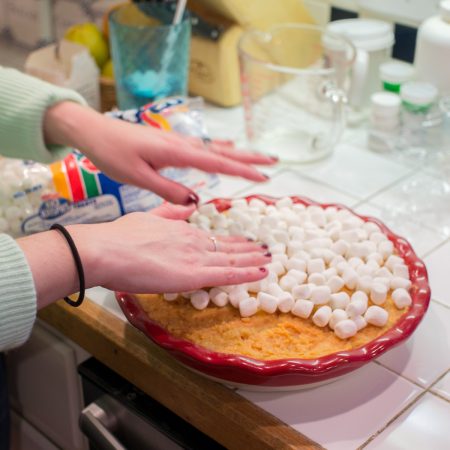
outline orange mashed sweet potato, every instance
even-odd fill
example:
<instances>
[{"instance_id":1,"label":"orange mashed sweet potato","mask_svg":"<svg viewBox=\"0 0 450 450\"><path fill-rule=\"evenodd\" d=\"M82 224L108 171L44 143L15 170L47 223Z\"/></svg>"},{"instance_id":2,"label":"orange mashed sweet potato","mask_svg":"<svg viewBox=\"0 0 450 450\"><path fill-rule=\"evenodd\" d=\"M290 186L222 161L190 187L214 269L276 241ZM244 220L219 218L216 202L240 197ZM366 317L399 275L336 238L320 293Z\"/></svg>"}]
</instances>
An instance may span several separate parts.
<instances>
[{"instance_id":1,"label":"orange mashed sweet potato","mask_svg":"<svg viewBox=\"0 0 450 450\"><path fill-rule=\"evenodd\" d=\"M194 343L199 346L216 352L241 355L263 360L293 358L312 359L336 352L358 348L384 333L396 323L406 310L397 310L390 296L383 306L389 313L388 323L382 328L368 325L354 336L346 340L339 339L329 327L320 328L314 324L311 319L303 319L288 313L269 314L261 311L249 318L242 318L237 309L229 305L220 308L211 303L207 308L201 311L195 309L188 300L180 297L174 301L168 302L158 295L143 294L138 296L139 302L149 317L167 330L172 335Z\"/></svg>"}]
</instances>

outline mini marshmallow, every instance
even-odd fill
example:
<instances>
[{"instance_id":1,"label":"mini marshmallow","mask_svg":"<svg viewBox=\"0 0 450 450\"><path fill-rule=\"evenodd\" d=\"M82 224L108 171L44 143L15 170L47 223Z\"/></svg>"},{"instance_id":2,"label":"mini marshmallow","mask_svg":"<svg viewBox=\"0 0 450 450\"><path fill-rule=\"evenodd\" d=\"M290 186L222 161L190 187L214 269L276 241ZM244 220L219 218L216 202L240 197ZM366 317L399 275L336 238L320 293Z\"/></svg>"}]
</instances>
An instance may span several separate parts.
<instances>
[{"instance_id":1,"label":"mini marshmallow","mask_svg":"<svg viewBox=\"0 0 450 450\"><path fill-rule=\"evenodd\" d=\"M280 295L284 294L284 292L282 288L280 287L278 283L270 283L267 288L267 292L272 295L278 298Z\"/></svg>"},{"instance_id":2,"label":"mini marshmallow","mask_svg":"<svg viewBox=\"0 0 450 450\"><path fill-rule=\"evenodd\" d=\"M392 273L389 269L385 267L381 267L379 270L375 271L374 276L377 277L388 278L389 280L393 277Z\"/></svg>"},{"instance_id":3,"label":"mini marshmallow","mask_svg":"<svg viewBox=\"0 0 450 450\"><path fill-rule=\"evenodd\" d=\"M396 276L391 278L390 282L390 286L392 290L398 289L399 288L403 288L408 290L411 286L412 285L411 280Z\"/></svg>"},{"instance_id":4,"label":"mini marshmallow","mask_svg":"<svg viewBox=\"0 0 450 450\"><path fill-rule=\"evenodd\" d=\"M203 290L198 290L193 293L190 298L190 303L191 301L192 306L198 310L202 310L206 308L208 306L209 302L209 295L207 291Z\"/></svg>"},{"instance_id":5,"label":"mini marshmallow","mask_svg":"<svg viewBox=\"0 0 450 450\"><path fill-rule=\"evenodd\" d=\"M323 209L319 209L321 210L314 211L311 213L310 214L310 218L313 223L319 227L324 227L326 223L326 217L324 212Z\"/></svg>"},{"instance_id":6,"label":"mini marshmallow","mask_svg":"<svg viewBox=\"0 0 450 450\"><path fill-rule=\"evenodd\" d=\"M335 328L334 329L335 335L341 339L346 339L351 337L355 335L357 331L357 327L354 321L349 319L345 320L343 320L336 324Z\"/></svg>"},{"instance_id":7,"label":"mini marshmallow","mask_svg":"<svg viewBox=\"0 0 450 450\"><path fill-rule=\"evenodd\" d=\"M257 296L257 300L259 301L260 306L262 310L270 314L274 313L277 309L278 305L278 299L274 296L264 292L259 292Z\"/></svg>"},{"instance_id":8,"label":"mini marshmallow","mask_svg":"<svg viewBox=\"0 0 450 450\"><path fill-rule=\"evenodd\" d=\"M371 293L370 292L373 280L371 276L366 275L364 276L359 276L356 285L357 285L357 289L366 293L367 294Z\"/></svg>"},{"instance_id":9,"label":"mini marshmallow","mask_svg":"<svg viewBox=\"0 0 450 450\"><path fill-rule=\"evenodd\" d=\"M337 292L339 293L334 293L330 295L330 304L333 310L334 309L345 309L350 302L350 296L345 292Z\"/></svg>"},{"instance_id":10,"label":"mini marshmallow","mask_svg":"<svg viewBox=\"0 0 450 450\"><path fill-rule=\"evenodd\" d=\"M373 222L369 221L366 221L362 226L362 228L368 232L370 234L374 232L379 232L380 230L379 226Z\"/></svg>"},{"instance_id":11,"label":"mini marshmallow","mask_svg":"<svg viewBox=\"0 0 450 450\"><path fill-rule=\"evenodd\" d=\"M356 291L352 293L351 297L351 301L357 301L361 300L366 303L366 307L367 309L368 299L368 295L363 291Z\"/></svg>"},{"instance_id":12,"label":"mini marshmallow","mask_svg":"<svg viewBox=\"0 0 450 450\"><path fill-rule=\"evenodd\" d=\"M349 248L349 245L345 240L339 239L331 245L330 249L339 255L345 255Z\"/></svg>"},{"instance_id":13,"label":"mini marshmallow","mask_svg":"<svg viewBox=\"0 0 450 450\"><path fill-rule=\"evenodd\" d=\"M347 242L348 243L354 243L358 242L359 238L358 234L356 230L347 230L345 231L341 231L339 234L339 238Z\"/></svg>"},{"instance_id":14,"label":"mini marshmallow","mask_svg":"<svg viewBox=\"0 0 450 450\"><path fill-rule=\"evenodd\" d=\"M280 275L284 273L285 271L285 269L282 263L279 261L274 260L269 264L267 266L268 270L275 273L276 275Z\"/></svg>"},{"instance_id":15,"label":"mini marshmallow","mask_svg":"<svg viewBox=\"0 0 450 450\"><path fill-rule=\"evenodd\" d=\"M257 312L258 308L258 302L255 298L251 297L247 297L249 298L242 300L239 304L239 310L241 317L249 317L253 315Z\"/></svg>"},{"instance_id":16,"label":"mini marshmallow","mask_svg":"<svg viewBox=\"0 0 450 450\"><path fill-rule=\"evenodd\" d=\"M337 276L332 276L331 278L327 280L327 285L329 286L331 293L336 293L340 291L344 286L345 285L344 281L341 277Z\"/></svg>"},{"instance_id":17,"label":"mini marshmallow","mask_svg":"<svg viewBox=\"0 0 450 450\"><path fill-rule=\"evenodd\" d=\"M348 262L349 266L356 270L358 267L364 265L364 261L359 257L358 256L354 256L350 258L349 257Z\"/></svg>"},{"instance_id":18,"label":"mini marshmallow","mask_svg":"<svg viewBox=\"0 0 450 450\"><path fill-rule=\"evenodd\" d=\"M338 275L342 276L344 272L348 269L354 270L355 269L351 268L347 261L341 261L343 262L339 262L335 267L337 271ZM356 271L355 272L356 274Z\"/></svg>"},{"instance_id":19,"label":"mini marshmallow","mask_svg":"<svg viewBox=\"0 0 450 450\"><path fill-rule=\"evenodd\" d=\"M378 243L378 252L382 255L384 259L388 259L391 256L393 256L394 246L392 242L388 240L385 240Z\"/></svg>"},{"instance_id":20,"label":"mini marshmallow","mask_svg":"<svg viewBox=\"0 0 450 450\"><path fill-rule=\"evenodd\" d=\"M358 331L367 326L367 322L363 316L356 316L351 319L355 324Z\"/></svg>"},{"instance_id":21,"label":"mini marshmallow","mask_svg":"<svg viewBox=\"0 0 450 450\"><path fill-rule=\"evenodd\" d=\"M306 319L310 316L312 311L314 307L314 303L311 301L304 299L301 299L297 300L292 308L291 312L296 316Z\"/></svg>"},{"instance_id":22,"label":"mini marshmallow","mask_svg":"<svg viewBox=\"0 0 450 450\"><path fill-rule=\"evenodd\" d=\"M286 292L284 292L284 293L278 296L277 295L278 304L278 308L281 312L286 313L290 312L295 302L293 297L290 293Z\"/></svg>"},{"instance_id":23,"label":"mini marshmallow","mask_svg":"<svg viewBox=\"0 0 450 450\"><path fill-rule=\"evenodd\" d=\"M372 283L371 289L370 292L370 298L372 302L376 305L381 305L385 303L387 296L388 289L386 285L385 284L377 283Z\"/></svg>"},{"instance_id":24,"label":"mini marshmallow","mask_svg":"<svg viewBox=\"0 0 450 450\"><path fill-rule=\"evenodd\" d=\"M315 286L312 288L311 297L310 297L314 304L319 305L325 304L329 302L331 294L331 291L329 287L330 286L324 285L320 286Z\"/></svg>"},{"instance_id":25,"label":"mini marshmallow","mask_svg":"<svg viewBox=\"0 0 450 450\"><path fill-rule=\"evenodd\" d=\"M288 261L288 258L286 254L278 253L273 255L272 256L272 262L277 261L278 261L285 267Z\"/></svg>"},{"instance_id":26,"label":"mini marshmallow","mask_svg":"<svg viewBox=\"0 0 450 450\"><path fill-rule=\"evenodd\" d=\"M272 254L281 253L283 253L282 254L286 252L286 245L282 243L278 243L270 246L269 249Z\"/></svg>"},{"instance_id":27,"label":"mini marshmallow","mask_svg":"<svg viewBox=\"0 0 450 450\"><path fill-rule=\"evenodd\" d=\"M289 208L293 206L293 202L291 198L289 197L283 197L275 202L275 206L279 209L283 208L284 207L289 207Z\"/></svg>"},{"instance_id":28,"label":"mini marshmallow","mask_svg":"<svg viewBox=\"0 0 450 450\"><path fill-rule=\"evenodd\" d=\"M378 262L376 263L380 266L383 264L384 260L384 259L380 252L372 252L374 253L370 253L367 257L367 260L368 262L373 261Z\"/></svg>"},{"instance_id":29,"label":"mini marshmallow","mask_svg":"<svg viewBox=\"0 0 450 450\"><path fill-rule=\"evenodd\" d=\"M323 272L325 269L325 264L323 260L318 258L316 259L312 259L307 262L307 270L309 274Z\"/></svg>"},{"instance_id":30,"label":"mini marshmallow","mask_svg":"<svg viewBox=\"0 0 450 450\"><path fill-rule=\"evenodd\" d=\"M273 230L272 234L274 238L277 242L282 243L286 245L289 241L289 236L287 232L283 230L276 229L274 230Z\"/></svg>"},{"instance_id":31,"label":"mini marshmallow","mask_svg":"<svg viewBox=\"0 0 450 450\"><path fill-rule=\"evenodd\" d=\"M212 288L209 292L209 296L211 300L215 305L219 307L223 307L228 304L228 295L226 292L219 288Z\"/></svg>"},{"instance_id":32,"label":"mini marshmallow","mask_svg":"<svg viewBox=\"0 0 450 450\"><path fill-rule=\"evenodd\" d=\"M409 272L408 267L404 264L397 264L395 265L394 265L392 270L394 276L398 276L409 280Z\"/></svg>"},{"instance_id":33,"label":"mini marshmallow","mask_svg":"<svg viewBox=\"0 0 450 450\"><path fill-rule=\"evenodd\" d=\"M313 323L317 326L321 327L325 327L329 322L332 315L332 311L330 307L326 305L325 306L321 306L314 314L312 318Z\"/></svg>"},{"instance_id":34,"label":"mini marshmallow","mask_svg":"<svg viewBox=\"0 0 450 450\"><path fill-rule=\"evenodd\" d=\"M358 276L355 270L350 267L348 267L348 268L344 270L342 274L342 278L347 288L351 289L355 289L358 281Z\"/></svg>"},{"instance_id":35,"label":"mini marshmallow","mask_svg":"<svg viewBox=\"0 0 450 450\"><path fill-rule=\"evenodd\" d=\"M333 331L336 325L336 324L343 320L349 319L348 318L348 316L345 310L341 309L334 309L332 313L331 317L328 325Z\"/></svg>"},{"instance_id":36,"label":"mini marshmallow","mask_svg":"<svg viewBox=\"0 0 450 450\"><path fill-rule=\"evenodd\" d=\"M325 215L328 221L334 221L337 216L338 209L336 207L332 206L327 206L329 207L325 208Z\"/></svg>"},{"instance_id":37,"label":"mini marshmallow","mask_svg":"<svg viewBox=\"0 0 450 450\"><path fill-rule=\"evenodd\" d=\"M326 281L326 280L325 276L321 273L312 273L308 278L308 283L310 283L318 286L320 285L324 285Z\"/></svg>"},{"instance_id":38,"label":"mini marshmallow","mask_svg":"<svg viewBox=\"0 0 450 450\"><path fill-rule=\"evenodd\" d=\"M379 327L383 327L387 322L389 316L387 311L383 308L379 306L374 305L369 307L365 313L364 318L368 323Z\"/></svg>"},{"instance_id":39,"label":"mini marshmallow","mask_svg":"<svg viewBox=\"0 0 450 450\"><path fill-rule=\"evenodd\" d=\"M293 240L289 242L287 248L287 254L291 257L303 250L304 246L303 242L298 240Z\"/></svg>"},{"instance_id":40,"label":"mini marshmallow","mask_svg":"<svg viewBox=\"0 0 450 450\"><path fill-rule=\"evenodd\" d=\"M380 231L376 231L371 233L370 232L369 240L377 244L386 240L387 239L385 235L381 232Z\"/></svg>"},{"instance_id":41,"label":"mini marshmallow","mask_svg":"<svg viewBox=\"0 0 450 450\"><path fill-rule=\"evenodd\" d=\"M295 269L291 269L287 272L287 276L292 277L297 281L297 284L303 284L307 277L307 274L303 271Z\"/></svg>"},{"instance_id":42,"label":"mini marshmallow","mask_svg":"<svg viewBox=\"0 0 450 450\"><path fill-rule=\"evenodd\" d=\"M241 286L237 285L234 289L229 292L229 300L232 305L236 308L238 307L239 303L249 297L247 290L243 289Z\"/></svg>"},{"instance_id":43,"label":"mini marshmallow","mask_svg":"<svg viewBox=\"0 0 450 450\"><path fill-rule=\"evenodd\" d=\"M394 302L394 303L398 309L402 309L411 305L412 301L411 297L409 293L406 289L402 288L396 288L392 293L392 298Z\"/></svg>"},{"instance_id":44,"label":"mini marshmallow","mask_svg":"<svg viewBox=\"0 0 450 450\"><path fill-rule=\"evenodd\" d=\"M248 202L249 207L253 208L261 213L263 213L266 209L267 206L265 202L259 199L255 198L253 198Z\"/></svg>"},{"instance_id":45,"label":"mini marshmallow","mask_svg":"<svg viewBox=\"0 0 450 450\"><path fill-rule=\"evenodd\" d=\"M302 259L296 257L292 257L287 261L286 266L285 266L287 270L295 269L304 272L306 271L306 262Z\"/></svg>"},{"instance_id":46,"label":"mini marshmallow","mask_svg":"<svg viewBox=\"0 0 450 450\"><path fill-rule=\"evenodd\" d=\"M334 241L339 241L340 236L341 228L337 226L334 226L327 230L328 237ZM343 242L345 242L344 240ZM338 253L337 251L336 253Z\"/></svg>"},{"instance_id":47,"label":"mini marshmallow","mask_svg":"<svg viewBox=\"0 0 450 450\"><path fill-rule=\"evenodd\" d=\"M404 260L402 258L395 255L392 255L388 257L385 263L385 267L386 267L391 271L393 271L393 267L398 264L404 264Z\"/></svg>"},{"instance_id":48,"label":"mini marshmallow","mask_svg":"<svg viewBox=\"0 0 450 450\"><path fill-rule=\"evenodd\" d=\"M353 300L353 296L352 295L352 299L345 309L349 317L352 318L365 313L367 309L367 301L365 301L361 298L360 298Z\"/></svg>"},{"instance_id":49,"label":"mini marshmallow","mask_svg":"<svg viewBox=\"0 0 450 450\"><path fill-rule=\"evenodd\" d=\"M203 204L198 207L198 210L199 214L204 215L210 218L212 218L214 216L219 214L217 210L215 205L212 203L206 203L208 204Z\"/></svg>"},{"instance_id":50,"label":"mini marshmallow","mask_svg":"<svg viewBox=\"0 0 450 450\"><path fill-rule=\"evenodd\" d=\"M165 293L164 292L163 297L166 301L173 301L178 298L178 293Z\"/></svg>"},{"instance_id":51,"label":"mini marshmallow","mask_svg":"<svg viewBox=\"0 0 450 450\"><path fill-rule=\"evenodd\" d=\"M292 293L295 299L310 299L312 292L312 290L313 286L309 284L303 284L297 286L293 288Z\"/></svg>"},{"instance_id":52,"label":"mini marshmallow","mask_svg":"<svg viewBox=\"0 0 450 450\"><path fill-rule=\"evenodd\" d=\"M345 262L346 264L346 261L344 257L340 255L336 255L330 262L330 267L336 268L337 269L338 264Z\"/></svg>"},{"instance_id":53,"label":"mini marshmallow","mask_svg":"<svg viewBox=\"0 0 450 450\"><path fill-rule=\"evenodd\" d=\"M331 267L327 269L323 272L324 277L325 275L326 280L328 280L334 276L337 276L337 270L333 267Z\"/></svg>"},{"instance_id":54,"label":"mini marshmallow","mask_svg":"<svg viewBox=\"0 0 450 450\"><path fill-rule=\"evenodd\" d=\"M390 278L384 277L374 277L373 279L373 283L371 284L380 284L384 285L389 291L390 285Z\"/></svg>"},{"instance_id":55,"label":"mini marshmallow","mask_svg":"<svg viewBox=\"0 0 450 450\"><path fill-rule=\"evenodd\" d=\"M284 276L279 279L279 284L281 288L285 291L290 291L296 286L299 284L295 278L291 276L287 275Z\"/></svg>"}]
</instances>

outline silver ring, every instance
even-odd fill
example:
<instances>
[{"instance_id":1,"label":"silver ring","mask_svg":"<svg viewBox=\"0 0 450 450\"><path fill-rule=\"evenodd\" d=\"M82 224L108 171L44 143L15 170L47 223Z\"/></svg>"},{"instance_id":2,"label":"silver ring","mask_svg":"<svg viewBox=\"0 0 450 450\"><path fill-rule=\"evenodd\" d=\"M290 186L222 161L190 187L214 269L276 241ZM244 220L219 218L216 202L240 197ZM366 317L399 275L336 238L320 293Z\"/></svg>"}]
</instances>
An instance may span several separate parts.
<instances>
[{"instance_id":1,"label":"silver ring","mask_svg":"<svg viewBox=\"0 0 450 450\"><path fill-rule=\"evenodd\" d=\"M217 244L217 240L216 237L212 237L214 236L208 238L212 241L212 242L214 246L213 252L217 252L217 248L218 248Z\"/></svg>"}]
</instances>

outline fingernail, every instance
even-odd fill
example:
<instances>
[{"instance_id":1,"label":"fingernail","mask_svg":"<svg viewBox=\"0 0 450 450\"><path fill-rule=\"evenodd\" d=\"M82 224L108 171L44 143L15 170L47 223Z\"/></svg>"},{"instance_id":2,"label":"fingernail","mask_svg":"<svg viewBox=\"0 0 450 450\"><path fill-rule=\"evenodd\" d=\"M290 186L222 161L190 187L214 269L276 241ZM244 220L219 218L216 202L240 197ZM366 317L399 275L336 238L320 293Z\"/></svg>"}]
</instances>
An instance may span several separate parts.
<instances>
[{"instance_id":1,"label":"fingernail","mask_svg":"<svg viewBox=\"0 0 450 450\"><path fill-rule=\"evenodd\" d=\"M246 237L247 241L252 242L254 242L254 239L248 237L247 239Z\"/></svg>"},{"instance_id":2,"label":"fingernail","mask_svg":"<svg viewBox=\"0 0 450 450\"><path fill-rule=\"evenodd\" d=\"M263 255L266 257L270 257L273 255L269 252L267 252Z\"/></svg>"},{"instance_id":3,"label":"fingernail","mask_svg":"<svg viewBox=\"0 0 450 450\"><path fill-rule=\"evenodd\" d=\"M264 173L262 173L262 175L266 180L270 179L269 175L268 175Z\"/></svg>"},{"instance_id":4,"label":"fingernail","mask_svg":"<svg viewBox=\"0 0 450 450\"><path fill-rule=\"evenodd\" d=\"M195 193L191 192L188 197L186 203L186 205L189 205L195 203L197 205L199 202L199 197Z\"/></svg>"},{"instance_id":5,"label":"fingernail","mask_svg":"<svg viewBox=\"0 0 450 450\"><path fill-rule=\"evenodd\" d=\"M266 244L261 244L261 247L264 249L268 249L268 245Z\"/></svg>"},{"instance_id":6,"label":"fingernail","mask_svg":"<svg viewBox=\"0 0 450 450\"><path fill-rule=\"evenodd\" d=\"M279 157L274 155L268 155L272 160L277 161L279 160Z\"/></svg>"},{"instance_id":7,"label":"fingernail","mask_svg":"<svg viewBox=\"0 0 450 450\"><path fill-rule=\"evenodd\" d=\"M260 267L259 270L264 273L268 272L266 271L268 270L264 267Z\"/></svg>"}]
</instances>

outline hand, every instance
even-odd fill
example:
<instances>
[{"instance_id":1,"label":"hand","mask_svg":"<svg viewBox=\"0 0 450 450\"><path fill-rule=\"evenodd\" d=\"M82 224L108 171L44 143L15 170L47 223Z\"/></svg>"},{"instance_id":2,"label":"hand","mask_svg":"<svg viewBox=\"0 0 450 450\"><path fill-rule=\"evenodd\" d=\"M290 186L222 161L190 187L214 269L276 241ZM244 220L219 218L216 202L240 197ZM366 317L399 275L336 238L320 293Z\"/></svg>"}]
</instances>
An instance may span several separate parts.
<instances>
[{"instance_id":1,"label":"hand","mask_svg":"<svg viewBox=\"0 0 450 450\"><path fill-rule=\"evenodd\" d=\"M83 264L87 287L100 286L113 290L156 293L189 291L203 287L245 283L260 280L269 273L263 266L271 261L271 257L265 248L242 237L217 237L217 252L208 233L190 226L185 220L195 209L194 205L187 207L164 205L148 213L132 213L122 217L113 222L100 224L72 225L67 227L75 242ZM33 275L39 308L78 290L78 276L72 255L65 240L58 231L54 230L18 239L18 243L24 252Z\"/></svg>"},{"instance_id":2,"label":"hand","mask_svg":"<svg viewBox=\"0 0 450 450\"><path fill-rule=\"evenodd\" d=\"M88 156L97 167L112 178L120 182L132 184L151 191L174 203L187 204L199 201L197 195L184 186L161 176L158 171L166 167L193 167L207 172L218 173L243 177L253 181L266 181L268 177L254 168L251 164L271 165L277 162L276 158L254 153L235 151L232 143L228 141L212 141L207 147L199 138L187 137L153 128L141 126L110 118L98 113L91 109L71 102L63 102L50 108L45 116L44 129L47 142L52 143L70 145L77 148Z\"/></svg>"}]
</instances>

